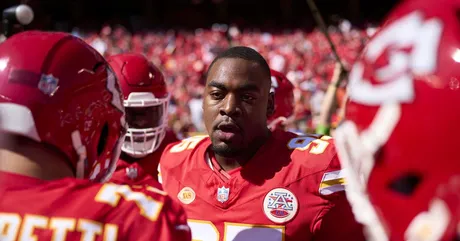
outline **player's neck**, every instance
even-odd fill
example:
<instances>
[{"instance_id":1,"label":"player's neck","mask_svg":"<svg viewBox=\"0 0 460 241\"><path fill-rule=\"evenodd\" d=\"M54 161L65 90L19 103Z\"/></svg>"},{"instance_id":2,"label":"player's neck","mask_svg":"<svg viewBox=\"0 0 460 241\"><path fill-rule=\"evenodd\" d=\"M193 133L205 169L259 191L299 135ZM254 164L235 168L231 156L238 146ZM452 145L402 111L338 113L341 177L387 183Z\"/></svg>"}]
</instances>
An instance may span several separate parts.
<instances>
[{"instance_id":1,"label":"player's neck","mask_svg":"<svg viewBox=\"0 0 460 241\"><path fill-rule=\"evenodd\" d=\"M129 155L129 154L122 151L120 155L120 159L123 160L123 161L131 164L139 161L143 159L141 158L136 158Z\"/></svg>"},{"instance_id":2,"label":"player's neck","mask_svg":"<svg viewBox=\"0 0 460 241\"><path fill-rule=\"evenodd\" d=\"M0 149L0 171L8 172L45 180L55 180L67 177L74 177L73 171L71 169L59 155L55 155L46 151L27 148L19 148L14 150L8 149Z\"/></svg>"},{"instance_id":3,"label":"player's neck","mask_svg":"<svg viewBox=\"0 0 460 241\"><path fill-rule=\"evenodd\" d=\"M246 163L243 163L237 159L225 157L217 155L216 154L215 158L222 170L226 171L230 171L239 167L243 166Z\"/></svg>"},{"instance_id":4,"label":"player's neck","mask_svg":"<svg viewBox=\"0 0 460 241\"><path fill-rule=\"evenodd\" d=\"M267 128L267 131L265 135L260 137L255 140L249 145L251 147L239 152L242 154L241 155L233 157L228 157L222 156L216 153L215 154L216 161L217 161L221 168L225 171L230 171L239 167L243 166L253 158L254 156L259 150L266 142L269 138L271 134L271 133Z\"/></svg>"}]
</instances>

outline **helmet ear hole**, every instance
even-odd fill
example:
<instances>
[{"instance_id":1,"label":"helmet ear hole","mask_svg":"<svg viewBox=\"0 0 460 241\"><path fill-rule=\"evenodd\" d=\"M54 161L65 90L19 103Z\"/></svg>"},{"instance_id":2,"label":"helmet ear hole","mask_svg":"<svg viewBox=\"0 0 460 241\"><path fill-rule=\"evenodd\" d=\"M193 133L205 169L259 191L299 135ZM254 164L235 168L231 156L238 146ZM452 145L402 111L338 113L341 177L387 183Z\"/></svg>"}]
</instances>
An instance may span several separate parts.
<instances>
[{"instance_id":1,"label":"helmet ear hole","mask_svg":"<svg viewBox=\"0 0 460 241\"><path fill-rule=\"evenodd\" d=\"M109 124L105 123L102 129L99 140L97 147L97 155L100 156L103 152L107 143L108 135L109 134L108 125Z\"/></svg>"},{"instance_id":2,"label":"helmet ear hole","mask_svg":"<svg viewBox=\"0 0 460 241\"><path fill-rule=\"evenodd\" d=\"M389 188L398 193L405 196L411 196L416 190L419 185L422 181L422 177L418 174L414 173L407 173L394 180L389 184Z\"/></svg>"}]
</instances>

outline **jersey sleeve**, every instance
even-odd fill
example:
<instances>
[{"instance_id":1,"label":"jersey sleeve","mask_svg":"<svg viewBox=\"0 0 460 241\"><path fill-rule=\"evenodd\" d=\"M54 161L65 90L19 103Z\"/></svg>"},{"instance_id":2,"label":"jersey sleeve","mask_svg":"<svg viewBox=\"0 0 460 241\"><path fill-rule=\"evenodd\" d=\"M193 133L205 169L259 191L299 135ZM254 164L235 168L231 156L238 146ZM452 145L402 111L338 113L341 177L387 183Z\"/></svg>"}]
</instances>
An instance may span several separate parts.
<instances>
[{"instance_id":1,"label":"jersey sleeve","mask_svg":"<svg viewBox=\"0 0 460 241\"><path fill-rule=\"evenodd\" d=\"M313 228L314 234L314 240L319 241L337 240L348 241L364 241L363 226L356 222L350 207L344 194L343 193L331 199L329 205L321 210L315 223Z\"/></svg>"},{"instance_id":2,"label":"jersey sleeve","mask_svg":"<svg viewBox=\"0 0 460 241\"><path fill-rule=\"evenodd\" d=\"M320 196L326 201L324 206L319 211L313 225L314 240L319 241L335 240L350 241L364 241L363 226L356 221L351 208L347 200L344 189L346 181L341 168L335 148L332 141L329 152L330 161L328 166L320 177L318 191Z\"/></svg>"},{"instance_id":3,"label":"jersey sleeve","mask_svg":"<svg viewBox=\"0 0 460 241\"><path fill-rule=\"evenodd\" d=\"M158 167L158 178L159 182L163 185L168 182L168 171L173 168L179 165L183 162L199 143L203 142L209 136L203 135L196 135L198 136L193 136L179 141L168 144L162 153Z\"/></svg>"}]
</instances>

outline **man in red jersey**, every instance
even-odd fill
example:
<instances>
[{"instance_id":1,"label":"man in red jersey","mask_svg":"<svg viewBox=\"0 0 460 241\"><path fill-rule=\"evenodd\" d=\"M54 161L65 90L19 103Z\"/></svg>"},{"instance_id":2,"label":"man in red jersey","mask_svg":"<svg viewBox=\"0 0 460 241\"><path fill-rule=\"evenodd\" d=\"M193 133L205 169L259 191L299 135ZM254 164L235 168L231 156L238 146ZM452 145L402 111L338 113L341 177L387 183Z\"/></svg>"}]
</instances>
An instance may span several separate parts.
<instances>
[{"instance_id":1,"label":"man in red jersey","mask_svg":"<svg viewBox=\"0 0 460 241\"><path fill-rule=\"evenodd\" d=\"M117 80L104 58L81 40L68 34L33 31L16 34L0 45L0 112L2 119L0 126L0 135L8 138L9 142L0 144L0 240L154 240L190 240L190 232L183 209L161 191L147 187L131 188L125 185L95 183L110 178L118 159L125 130L122 96Z\"/></svg>"},{"instance_id":2,"label":"man in red jersey","mask_svg":"<svg viewBox=\"0 0 460 241\"><path fill-rule=\"evenodd\" d=\"M111 56L108 61L120 82L121 89L124 97L124 105L126 112L126 118L128 126L127 134L123 143L121 157L111 181L123 184L146 184L157 187L160 187L157 181L158 173L158 165L161 154L165 147L169 144L178 141L178 139L173 131L167 128L168 105L170 96L167 89L163 74L157 67L143 56L139 54L126 53Z\"/></svg>"},{"instance_id":3,"label":"man in red jersey","mask_svg":"<svg viewBox=\"0 0 460 241\"><path fill-rule=\"evenodd\" d=\"M282 130L270 131L267 126L267 119L274 111L274 98L270 91L270 70L265 60L255 50L245 47L233 47L220 54L213 62L208 71L203 107L205 123L209 136L197 136L186 139L178 144L168 146L163 153L160 163L164 189L183 203L188 216L193 239L206 241L233 240L283 240L287 241L308 240L329 240L358 241L363 240L362 227L356 223L344 193L344 180L333 142L329 136L301 136Z\"/></svg>"}]
</instances>

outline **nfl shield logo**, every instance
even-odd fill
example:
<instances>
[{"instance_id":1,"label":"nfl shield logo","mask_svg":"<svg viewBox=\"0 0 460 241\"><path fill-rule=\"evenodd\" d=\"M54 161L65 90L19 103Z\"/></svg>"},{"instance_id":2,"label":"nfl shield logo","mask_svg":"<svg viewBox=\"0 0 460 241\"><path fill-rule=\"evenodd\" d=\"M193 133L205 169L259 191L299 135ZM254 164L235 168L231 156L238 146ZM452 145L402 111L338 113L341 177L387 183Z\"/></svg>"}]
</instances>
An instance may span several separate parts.
<instances>
[{"instance_id":1,"label":"nfl shield logo","mask_svg":"<svg viewBox=\"0 0 460 241\"><path fill-rule=\"evenodd\" d=\"M38 84L38 88L45 94L49 95L53 95L53 94L57 89L59 80L52 75L52 74L47 75L43 73Z\"/></svg>"},{"instance_id":2,"label":"nfl shield logo","mask_svg":"<svg viewBox=\"0 0 460 241\"><path fill-rule=\"evenodd\" d=\"M137 178L138 174L138 172L137 168L133 167L128 167L124 170L126 170L126 174L130 179L134 179Z\"/></svg>"},{"instance_id":3,"label":"nfl shield logo","mask_svg":"<svg viewBox=\"0 0 460 241\"><path fill-rule=\"evenodd\" d=\"M217 200L222 203L226 202L228 200L229 194L229 188L225 188L223 185L222 187L218 188L217 195Z\"/></svg>"}]
</instances>

